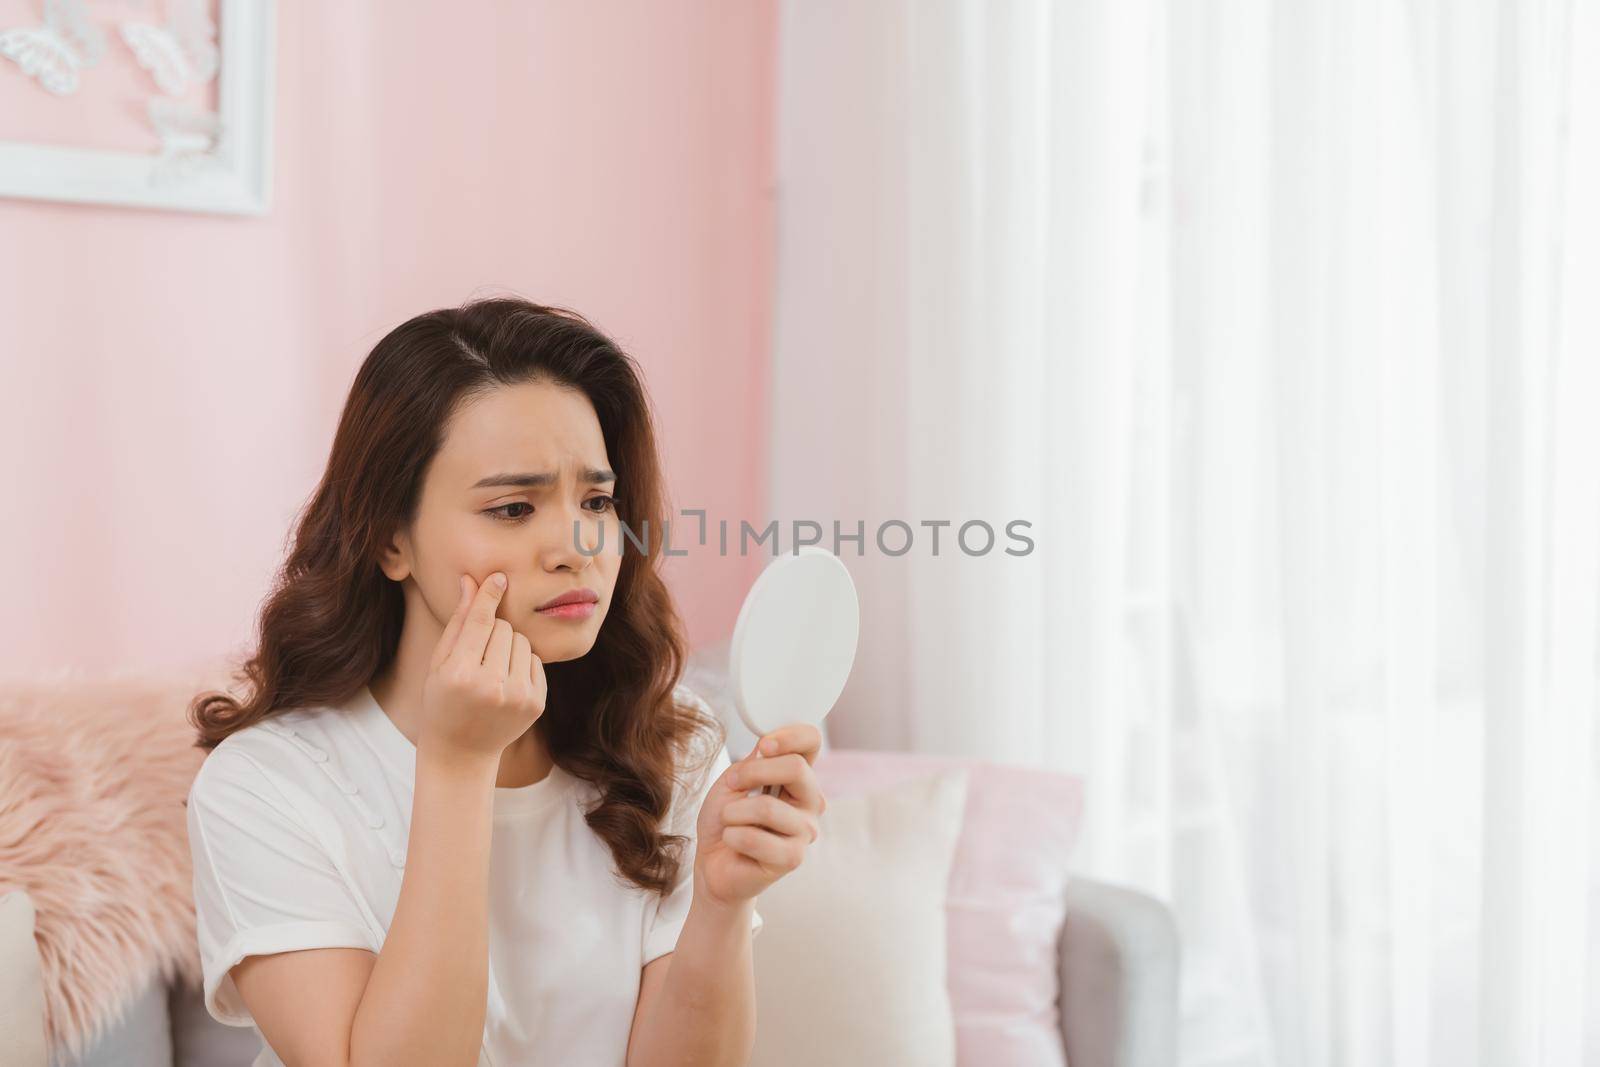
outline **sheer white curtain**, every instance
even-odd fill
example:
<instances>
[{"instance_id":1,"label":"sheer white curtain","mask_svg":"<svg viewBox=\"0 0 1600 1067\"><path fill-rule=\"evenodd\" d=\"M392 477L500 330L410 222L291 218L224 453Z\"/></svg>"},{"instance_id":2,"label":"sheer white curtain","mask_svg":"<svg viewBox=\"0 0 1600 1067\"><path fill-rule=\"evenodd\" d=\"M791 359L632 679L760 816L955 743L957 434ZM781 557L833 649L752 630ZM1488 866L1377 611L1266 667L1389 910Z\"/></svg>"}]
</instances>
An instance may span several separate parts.
<instances>
[{"instance_id":1,"label":"sheer white curtain","mask_svg":"<svg viewBox=\"0 0 1600 1067\"><path fill-rule=\"evenodd\" d=\"M1142 886L1173 903L1185 940L1184 1065L1576 1067L1600 1062L1600 738L1595 730L1600 551L1600 0L983 1L791 0L782 13L772 517L866 534L837 546L863 589L863 650L829 733L835 745L968 753L1082 773L1090 786L1082 872ZM1000 537L989 553L965 554L954 535L969 520L987 521ZM896 518L916 532L910 552L888 556L874 536ZM1030 521L1031 554L1006 555L1010 520Z\"/></svg>"}]
</instances>

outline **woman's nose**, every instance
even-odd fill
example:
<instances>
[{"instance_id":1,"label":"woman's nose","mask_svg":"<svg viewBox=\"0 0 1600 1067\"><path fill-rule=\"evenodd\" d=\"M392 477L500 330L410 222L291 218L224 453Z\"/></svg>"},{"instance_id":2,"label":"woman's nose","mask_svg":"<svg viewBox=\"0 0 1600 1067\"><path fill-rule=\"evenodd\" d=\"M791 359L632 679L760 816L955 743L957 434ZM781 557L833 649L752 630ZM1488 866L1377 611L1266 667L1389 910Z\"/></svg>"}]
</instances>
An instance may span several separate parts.
<instances>
[{"instance_id":1,"label":"woman's nose","mask_svg":"<svg viewBox=\"0 0 1600 1067\"><path fill-rule=\"evenodd\" d=\"M545 564L551 566L567 563L576 569L583 569L600 549L601 523L586 521L582 509L569 506L561 511L553 537L547 538L542 548ZM612 531L605 531L606 537L612 536Z\"/></svg>"}]
</instances>

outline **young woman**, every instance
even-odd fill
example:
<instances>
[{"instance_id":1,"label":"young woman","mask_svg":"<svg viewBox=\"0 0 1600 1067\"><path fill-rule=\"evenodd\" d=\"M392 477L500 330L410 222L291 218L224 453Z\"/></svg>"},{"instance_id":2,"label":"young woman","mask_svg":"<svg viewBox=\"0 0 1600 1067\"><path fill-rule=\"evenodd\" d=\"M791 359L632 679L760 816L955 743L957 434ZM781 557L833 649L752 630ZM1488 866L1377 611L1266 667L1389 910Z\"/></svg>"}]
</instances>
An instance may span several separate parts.
<instances>
[{"instance_id":1,"label":"young woman","mask_svg":"<svg viewBox=\"0 0 1600 1067\"><path fill-rule=\"evenodd\" d=\"M322 481L298 521L286 563L261 612L257 647L242 669L247 695L201 694L190 708L206 757L187 804L206 1004L214 1018L262 1032L262 1065L729 1065L745 1063L755 1039L752 939L762 926L756 895L801 863L825 805L812 770L821 734L803 723L767 734L755 753L732 765L720 721L679 679L686 658L681 623L657 570L667 509L649 404L635 363L580 315L504 297L417 315L377 343L353 381ZM783 786L776 795L745 795L764 783Z\"/></svg>"}]
</instances>

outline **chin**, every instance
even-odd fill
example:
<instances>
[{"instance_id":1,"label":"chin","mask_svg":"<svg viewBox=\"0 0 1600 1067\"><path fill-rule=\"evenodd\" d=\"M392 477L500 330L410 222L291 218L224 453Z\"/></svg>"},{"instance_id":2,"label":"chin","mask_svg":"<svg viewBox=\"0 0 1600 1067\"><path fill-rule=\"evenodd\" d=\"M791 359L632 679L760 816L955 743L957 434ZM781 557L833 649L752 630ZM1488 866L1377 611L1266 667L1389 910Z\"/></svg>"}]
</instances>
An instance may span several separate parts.
<instances>
[{"instance_id":1,"label":"chin","mask_svg":"<svg viewBox=\"0 0 1600 1067\"><path fill-rule=\"evenodd\" d=\"M593 634L571 634L544 641L535 646L535 652L545 664L580 659L592 649L595 643ZM539 651L539 644L549 649L549 654Z\"/></svg>"}]
</instances>

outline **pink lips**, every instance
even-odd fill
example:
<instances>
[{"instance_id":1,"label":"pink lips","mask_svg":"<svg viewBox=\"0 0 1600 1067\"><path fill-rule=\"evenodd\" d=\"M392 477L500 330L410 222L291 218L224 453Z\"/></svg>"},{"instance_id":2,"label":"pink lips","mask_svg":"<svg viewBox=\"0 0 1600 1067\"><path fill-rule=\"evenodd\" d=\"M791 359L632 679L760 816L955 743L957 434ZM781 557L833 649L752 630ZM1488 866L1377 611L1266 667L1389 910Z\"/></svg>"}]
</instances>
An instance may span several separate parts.
<instances>
[{"instance_id":1,"label":"pink lips","mask_svg":"<svg viewBox=\"0 0 1600 1067\"><path fill-rule=\"evenodd\" d=\"M550 608L538 610L538 614L545 617L567 619L584 619L589 617L594 613L596 606L593 601L579 601L565 604Z\"/></svg>"},{"instance_id":2,"label":"pink lips","mask_svg":"<svg viewBox=\"0 0 1600 1067\"><path fill-rule=\"evenodd\" d=\"M598 596L592 589L580 588L562 594L548 601L538 609L538 613L547 617L567 619L582 619L590 617L596 608Z\"/></svg>"}]
</instances>

